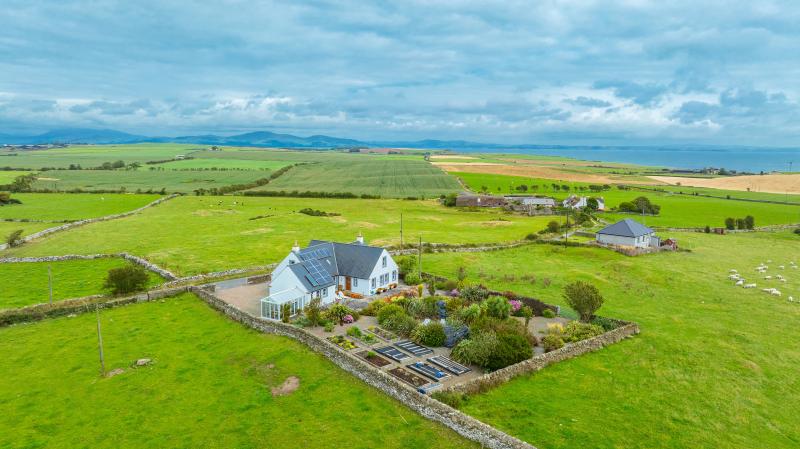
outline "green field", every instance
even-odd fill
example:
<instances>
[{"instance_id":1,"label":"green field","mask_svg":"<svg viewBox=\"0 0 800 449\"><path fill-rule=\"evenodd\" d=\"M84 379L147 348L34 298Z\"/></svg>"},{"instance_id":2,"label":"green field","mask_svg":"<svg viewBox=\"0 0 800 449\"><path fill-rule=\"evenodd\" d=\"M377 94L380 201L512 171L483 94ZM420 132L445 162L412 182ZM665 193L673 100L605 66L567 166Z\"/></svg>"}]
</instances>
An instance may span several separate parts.
<instances>
[{"instance_id":1,"label":"green field","mask_svg":"<svg viewBox=\"0 0 800 449\"><path fill-rule=\"evenodd\" d=\"M184 448L329 447L370 448L453 448L476 447L440 425L432 423L337 367L295 341L246 329L214 311L192 295L186 295L162 301L124 307L100 312L107 369L122 368L125 372L112 378L100 378L94 313L48 320L34 324L0 329L0 349L5 363L0 364L0 447L9 448L49 447L135 448L154 447ZM287 395L273 398L270 389L283 383L290 375L300 378L299 388ZM143 356L154 360L151 366L135 369L130 365Z\"/></svg>"},{"instance_id":2,"label":"green field","mask_svg":"<svg viewBox=\"0 0 800 449\"><path fill-rule=\"evenodd\" d=\"M0 185L4 185L11 184L15 178L31 173L24 171L0 171ZM0 159L0 163L2 163L2 159Z\"/></svg>"},{"instance_id":3,"label":"green field","mask_svg":"<svg viewBox=\"0 0 800 449\"><path fill-rule=\"evenodd\" d=\"M790 196L789 198L798 201L798 205L790 205L731 200L723 198L711 198L698 196L673 194L669 192L644 191L635 189L623 190L613 187L609 190L596 193L578 188L589 186L585 183L575 183L511 176L462 173L454 173L460 178L473 190L480 192L485 185L490 193L508 193L523 194L516 187L523 184L530 187L525 193L551 196L560 201L572 194L604 197L607 208L617 207L621 202L630 201L639 196L646 196L654 203L661 206L660 216L643 218L648 226L681 227L702 227L706 225L713 227L722 227L726 217L742 218L748 215L754 215L757 226L793 223L800 223L800 196ZM786 195L777 195L743 192L736 192L743 198L775 200L777 196L782 201L786 199ZM621 214L605 214L604 219L611 221L630 216ZM552 183L570 186L569 191L553 189ZM724 197L729 191L718 191L717 195ZM530 185L537 185L539 189L531 190ZM704 192L714 192L711 188ZM686 191L690 189L677 187Z\"/></svg>"},{"instance_id":4,"label":"green field","mask_svg":"<svg viewBox=\"0 0 800 449\"><path fill-rule=\"evenodd\" d=\"M47 167L66 168L73 164L81 165L84 169L97 167L106 162L121 160L127 163L137 162L142 164L148 161L171 159L176 155L181 154L188 155L195 151L206 149L204 145L184 144L169 144L145 143L143 144L100 145L71 145L66 148L58 148L30 151L0 149L0 166L6 166L36 170Z\"/></svg>"},{"instance_id":5,"label":"green field","mask_svg":"<svg viewBox=\"0 0 800 449\"><path fill-rule=\"evenodd\" d=\"M69 253L114 253L124 251L144 257L178 273L191 274L272 263L281 260L296 240L304 243L313 238L340 241L351 241L362 231L367 240L378 245L399 243L400 213L404 215L405 243L416 244L420 236L427 242L456 243L503 242L522 239L527 234L544 228L549 218L508 215L496 210L466 211L440 206L437 201L307 199L303 198L203 197L186 196L174 199L125 219L95 223L29 243L19 248L8 251L9 255L51 255ZM303 208L311 208L341 215L328 217L310 216L296 212Z\"/></svg>"},{"instance_id":6,"label":"green field","mask_svg":"<svg viewBox=\"0 0 800 449\"><path fill-rule=\"evenodd\" d=\"M54 194L26 193L16 193L11 196L20 200L23 204L0 207L0 219L8 218L36 220L77 220L117 214L136 209L158 199L160 195L144 194ZM24 226L27 223L19 223Z\"/></svg>"},{"instance_id":7,"label":"green field","mask_svg":"<svg viewBox=\"0 0 800 449\"><path fill-rule=\"evenodd\" d=\"M285 161L255 160L225 159L221 158L195 158L197 159L184 160L152 165L145 165L139 170L147 170L151 167L162 168L168 170L204 170L213 169L236 170L277 170L292 163Z\"/></svg>"},{"instance_id":8,"label":"green field","mask_svg":"<svg viewBox=\"0 0 800 449\"><path fill-rule=\"evenodd\" d=\"M454 178L426 162L422 161L383 159L370 159L372 156L362 156L357 160L351 160L303 165L294 168L271 183L252 190L289 191L305 191L348 192L358 194L379 195L383 197L434 197L459 191L460 187Z\"/></svg>"},{"instance_id":9,"label":"green field","mask_svg":"<svg viewBox=\"0 0 800 449\"><path fill-rule=\"evenodd\" d=\"M249 183L269 176L269 171L259 170L198 171L153 170L145 169L136 170L67 170L51 171L41 174L39 179L33 185L34 189L68 190L79 189L88 191L95 190L116 190L123 188L130 192L138 191L159 191L163 188L166 193L191 193L198 188L208 189L237 184Z\"/></svg>"},{"instance_id":10,"label":"green field","mask_svg":"<svg viewBox=\"0 0 800 449\"><path fill-rule=\"evenodd\" d=\"M483 394L469 398L463 410L488 423L545 449L581 446L597 448L675 448L698 447L731 448L769 447L773 449L797 447L800 435L796 412L800 409L800 381L796 369L800 364L800 326L800 304L787 302L789 294L800 299L800 271L775 269L791 260L800 261L800 237L788 232L714 236L695 233L676 234L682 246L693 252L668 253L632 258L602 249L535 245L518 249L476 254L436 254L426 256L427 270L453 278L458 266L467 266L470 282L481 282L496 289L522 292L563 306L562 286L578 279L596 284L607 300L599 314L639 322L642 334L597 352L551 366L538 373L521 377ZM770 274L783 273L790 281L784 284L755 277L754 266L772 259ZM759 289L744 290L727 280L728 269L736 268L750 282L758 282ZM780 299L759 290L772 285L783 291ZM520 278L527 273L536 275L536 285ZM542 285L545 278L553 280L549 288Z\"/></svg>"},{"instance_id":11,"label":"green field","mask_svg":"<svg viewBox=\"0 0 800 449\"><path fill-rule=\"evenodd\" d=\"M49 223L27 222L16 222L0 221L0 244L5 244L5 239L8 235L17 230L23 230L23 236L27 236L51 227L57 226L57 224Z\"/></svg>"},{"instance_id":12,"label":"green field","mask_svg":"<svg viewBox=\"0 0 800 449\"><path fill-rule=\"evenodd\" d=\"M48 275L48 266L51 267L53 280L53 297L54 301L105 293L103 286L108 270L124 266L129 263L123 259L114 258L89 260L74 260L53 262L31 263L0 263L0 309L20 307L47 302L49 298ZM148 271L150 278L149 286L154 286L164 281L157 275Z\"/></svg>"}]
</instances>

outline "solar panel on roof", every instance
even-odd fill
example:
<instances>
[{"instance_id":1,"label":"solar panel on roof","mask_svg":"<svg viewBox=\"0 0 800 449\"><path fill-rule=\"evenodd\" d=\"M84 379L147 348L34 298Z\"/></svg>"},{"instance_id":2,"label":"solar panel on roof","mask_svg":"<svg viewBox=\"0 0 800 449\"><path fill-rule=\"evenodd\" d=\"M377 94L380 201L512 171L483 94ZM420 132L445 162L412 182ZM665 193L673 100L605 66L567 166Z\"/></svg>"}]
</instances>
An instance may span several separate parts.
<instances>
[{"instance_id":1,"label":"solar panel on roof","mask_svg":"<svg viewBox=\"0 0 800 449\"><path fill-rule=\"evenodd\" d=\"M321 265L319 261L315 259L309 259L304 262L304 267L308 270L310 277L312 278L308 280L315 286L322 285L328 283L330 279L330 275L325 267Z\"/></svg>"},{"instance_id":2,"label":"solar panel on roof","mask_svg":"<svg viewBox=\"0 0 800 449\"><path fill-rule=\"evenodd\" d=\"M332 256L330 249L326 247L321 247L323 248L307 249L300 252L299 256L301 260L305 261L315 259L319 259Z\"/></svg>"}]
</instances>

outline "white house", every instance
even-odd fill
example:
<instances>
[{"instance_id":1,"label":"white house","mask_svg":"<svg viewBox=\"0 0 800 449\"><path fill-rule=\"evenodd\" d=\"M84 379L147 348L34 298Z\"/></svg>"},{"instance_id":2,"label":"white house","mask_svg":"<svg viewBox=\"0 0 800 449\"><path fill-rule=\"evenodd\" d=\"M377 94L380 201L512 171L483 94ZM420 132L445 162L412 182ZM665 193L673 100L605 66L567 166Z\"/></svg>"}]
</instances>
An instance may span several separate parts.
<instances>
[{"instance_id":1,"label":"white house","mask_svg":"<svg viewBox=\"0 0 800 449\"><path fill-rule=\"evenodd\" d=\"M398 267L394 260L384 248L366 245L361 234L353 243L341 243L312 240L306 248L300 248L296 243L292 250L272 272L272 279L269 289L269 296L261 299L261 314L263 318L281 319L281 306L287 303L291 304L291 315L295 314L301 310L314 298L320 298L323 305L332 303L336 298L337 292L347 291L367 296L396 287L398 282Z\"/></svg>"},{"instance_id":2,"label":"white house","mask_svg":"<svg viewBox=\"0 0 800 449\"><path fill-rule=\"evenodd\" d=\"M645 226L634 220L627 218L606 227L596 233L596 242L607 245L626 246L642 248L653 247L659 247L659 238L655 235L653 230Z\"/></svg>"},{"instance_id":3,"label":"white house","mask_svg":"<svg viewBox=\"0 0 800 449\"><path fill-rule=\"evenodd\" d=\"M581 209L587 206L588 197L579 197L575 195L571 195L566 199L562 202L562 206L567 208L576 209ZM604 199L601 197L595 197L598 204L598 210L602 211L606 209L605 208Z\"/></svg>"},{"instance_id":4,"label":"white house","mask_svg":"<svg viewBox=\"0 0 800 449\"><path fill-rule=\"evenodd\" d=\"M549 208L555 207L555 199L547 197L523 196L506 196L505 199L509 202L516 202L524 206L540 207Z\"/></svg>"}]
</instances>

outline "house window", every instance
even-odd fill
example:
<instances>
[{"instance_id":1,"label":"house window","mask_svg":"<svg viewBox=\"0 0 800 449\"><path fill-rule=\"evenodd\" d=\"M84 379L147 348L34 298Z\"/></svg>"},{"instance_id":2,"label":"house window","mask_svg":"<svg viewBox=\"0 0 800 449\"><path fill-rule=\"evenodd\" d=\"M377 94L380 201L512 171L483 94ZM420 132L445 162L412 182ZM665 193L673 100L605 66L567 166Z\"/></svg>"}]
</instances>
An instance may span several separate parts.
<instances>
[{"instance_id":1,"label":"house window","mask_svg":"<svg viewBox=\"0 0 800 449\"><path fill-rule=\"evenodd\" d=\"M392 272L392 282L395 282L397 279L397 271L395 270L393 271Z\"/></svg>"},{"instance_id":2,"label":"house window","mask_svg":"<svg viewBox=\"0 0 800 449\"><path fill-rule=\"evenodd\" d=\"M371 278L371 288L373 288L373 290L376 286L376 278Z\"/></svg>"},{"instance_id":3,"label":"house window","mask_svg":"<svg viewBox=\"0 0 800 449\"><path fill-rule=\"evenodd\" d=\"M352 278L352 285L353 287L357 287L358 285L358 279L356 278Z\"/></svg>"},{"instance_id":4,"label":"house window","mask_svg":"<svg viewBox=\"0 0 800 449\"><path fill-rule=\"evenodd\" d=\"M327 287L322 289L322 295L323 297L327 297L328 293L328 289Z\"/></svg>"},{"instance_id":5,"label":"house window","mask_svg":"<svg viewBox=\"0 0 800 449\"><path fill-rule=\"evenodd\" d=\"M382 266L383 268L387 267L387 256L384 256L382 259Z\"/></svg>"}]
</instances>

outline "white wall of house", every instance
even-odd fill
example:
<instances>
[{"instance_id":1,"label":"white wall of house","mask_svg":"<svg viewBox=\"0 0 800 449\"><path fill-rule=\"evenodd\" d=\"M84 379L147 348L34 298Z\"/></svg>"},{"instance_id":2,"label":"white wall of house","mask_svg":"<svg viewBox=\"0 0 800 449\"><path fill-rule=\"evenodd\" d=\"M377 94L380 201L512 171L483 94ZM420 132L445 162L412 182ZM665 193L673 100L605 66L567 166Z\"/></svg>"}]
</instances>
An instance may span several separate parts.
<instances>
[{"instance_id":1,"label":"white wall of house","mask_svg":"<svg viewBox=\"0 0 800 449\"><path fill-rule=\"evenodd\" d=\"M370 276L369 285L369 294L374 294L378 288L388 288L388 284L397 283L399 278L399 274L398 267L396 263L385 249L382 253Z\"/></svg>"},{"instance_id":2,"label":"white wall of house","mask_svg":"<svg viewBox=\"0 0 800 449\"><path fill-rule=\"evenodd\" d=\"M596 240L600 243L608 245L614 245L638 247L645 248L651 246L651 238L652 234L650 234L634 238L635 237L627 237L603 234L596 234Z\"/></svg>"}]
</instances>

